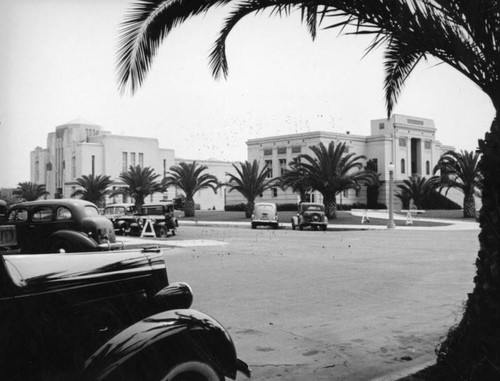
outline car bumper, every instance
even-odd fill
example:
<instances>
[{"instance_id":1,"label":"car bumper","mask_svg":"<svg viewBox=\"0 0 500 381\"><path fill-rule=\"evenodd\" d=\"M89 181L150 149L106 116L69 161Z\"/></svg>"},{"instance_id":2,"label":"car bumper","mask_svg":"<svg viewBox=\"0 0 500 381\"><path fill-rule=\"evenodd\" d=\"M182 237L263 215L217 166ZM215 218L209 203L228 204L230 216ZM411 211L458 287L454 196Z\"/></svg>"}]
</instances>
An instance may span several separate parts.
<instances>
[{"instance_id":1,"label":"car bumper","mask_svg":"<svg viewBox=\"0 0 500 381\"><path fill-rule=\"evenodd\" d=\"M260 225L278 225L279 222L276 220L269 220L256 219L252 220L252 223Z\"/></svg>"}]
</instances>

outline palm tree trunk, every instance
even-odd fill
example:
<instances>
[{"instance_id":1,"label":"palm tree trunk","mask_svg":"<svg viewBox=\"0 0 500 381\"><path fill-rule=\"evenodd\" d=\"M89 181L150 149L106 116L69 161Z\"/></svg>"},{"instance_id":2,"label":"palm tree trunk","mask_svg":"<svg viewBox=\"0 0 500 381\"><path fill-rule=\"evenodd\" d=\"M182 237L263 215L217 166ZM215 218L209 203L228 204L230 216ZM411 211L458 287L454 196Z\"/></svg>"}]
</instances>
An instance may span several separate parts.
<instances>
[{"instance_id":1,"label":"palm tree trunk","mask_svg":"<svg viewBox=\"0 0 500 381\"><path fill-rule=\"evenodd\" d=\"M194 217L195 215L195 206L194 199L191 197L187 197L186 195L186 198L184 206L184 216L187 217Z\"/></svg>"},{"instance_id":2,"label":"palm tree trunk","mask_svg":"<svg viewBox=\"0 0 500 381\"><path fill-rule=\"evenodd\" d=\"M323 195L324 197L323 201L325 208L325 213L327 218L330 219L336 219L337 217L337 208L336 199L335 195L331 196L332 195Z\"/></svg>"},{"instance_id":3,"label":"palm tree trunk","mask_svg":"<svg viewBox=\"0 0 500 381\"><path fill-rule=\"evenodd\" d=\"M455 379L482 380L500 380L500 222L500 178L498 174L500 166L500 115L497 110L497 117L493 122L490 131L479 144L482 155L479 166L484 178L482 194L482 206L479 217L481 231L479 235L480 248L476 262L476 275L474 279L475 285L473 292L469 294L462 319L458 326L450 331L438 351L438 363L461 375Z\"/></svg>"},{"instance_id":4,"label":"palm tree trunk","mask_svg":"<svg viewBox=\"0 0 500 381\"><path fill-rule=\"evenodd\" d=\"M463 217L466 218L475 218L476 216L475 204L475 200L473 195L466 195L465 197L464 195L463 208Z\"/></svg>"},{"instance_id":5,"label":"palm tree trunk","mask_svg":"<svg viewBox=\"0 0 500 381\"><path fill-rule=\"evenodd\" d=\"M251 218L252 214L254 209L255 203L254 201L248 201L245 207L245 218Z\"/></svg>"}]
</instances>

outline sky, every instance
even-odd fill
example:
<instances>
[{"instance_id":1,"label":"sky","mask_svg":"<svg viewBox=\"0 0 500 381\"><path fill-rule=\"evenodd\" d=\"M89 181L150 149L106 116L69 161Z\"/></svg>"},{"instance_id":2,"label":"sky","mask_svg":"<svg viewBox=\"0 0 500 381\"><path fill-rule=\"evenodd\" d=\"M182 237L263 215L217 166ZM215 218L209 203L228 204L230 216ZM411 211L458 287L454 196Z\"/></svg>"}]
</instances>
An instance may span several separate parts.
<instances>
[{"instance_id":1,"label":"sky","mask_svg":"<svg viewBox=\"0 0 500 381\"><path fill-rule=\"evenodd\" d=\"M0 187L15 187L18 182L30 180L30 152L37 146L46 147L47 134L60 125L77 118L88 120L115 134L158 138L161 148L173 148L177 157L188 159L216 159L238 161L247 160L246 141L252 138L320 130L370 135L370 120L386 117L383 88L383 49L364 55L370 38L355 36L339 36L339 30L320 30L314 42L301 22L299 12L283 18L266 14L252 15L241 21L229 37L227 44L229 75L227 79L214 80L208 62L208 54L229 9L220 8L190 20L173 31L163 43L144 84L134 96L120 94L117 84L116 59L119 26L131 2L126 0L1 0L0 9ZM474 150L494 118L494 110L488 97L468 79L444 64L432 61L419 64L407 82L394 112L400 114L433 119L436 125L438 141L460 149Z\"/></svg>"}]
</instances>

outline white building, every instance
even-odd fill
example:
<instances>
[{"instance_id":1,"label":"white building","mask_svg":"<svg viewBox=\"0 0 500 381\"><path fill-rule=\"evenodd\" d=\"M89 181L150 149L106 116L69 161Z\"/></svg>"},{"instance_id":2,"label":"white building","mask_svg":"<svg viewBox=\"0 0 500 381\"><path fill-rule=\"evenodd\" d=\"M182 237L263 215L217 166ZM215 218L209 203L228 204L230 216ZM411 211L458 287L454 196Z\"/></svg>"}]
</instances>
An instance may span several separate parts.
<instances>
[{"instance_id":1,"label":"white building","mask_svg":"<svg viewBox=\"0 0 500 381\"><path fill-rule=\"evenodd\" d=\"M376 161L382 184L380 191L379 202L388 204L388 182L389 176L388 165L392 162L395 167L394 177L396 182L407 179L410 175L432 176L432 170L443 152L454 149L454 147L444 145L435 139L436 129L433 120L396 114L389 119L379 119L371 121L371 134L366 136L343 133L319 131L252 139L247 141L248 153L248 161L258 160L261 168L268 165L271 169L270 177L276 177L280 176L292 160L301 154L311 154L310 146L316 145L321 142L327 146L332 141L339 143L345 142L348 147L348 152L353 152L359 155L364 155L369 159ZM257 201L266 202L273 202L280 204L297 202L297 195L290 190L285 191L277 187L265 192ZM337 203L344 204L362 203L366 205L366 186L358 191L352 189L344 192L337 197ZM315 192L310 195L310 200L314 202L322 202L321 193ZM228 203L233 204L243 202L241 198L236 195L228 199Z\"/></svg>"},{"instance_id":2,"label":"white building","mask_svg":"<svg viewBox=\"0 0 500 381\"><path fill-rule=\"evenodd\" d=\"M158 140L154 138L149 138L115 135L103 130L100 126L82 119L77 119L56 127L55 132L48 133L47 142L47 148L36 147L31 153L31 181L36 183L45 185L50 197L57 198L68 198L78 187L76 179L84 175L108 175L114 180L112 187L118 187L122 185L118 178L121 173L127 171L130 166L151 167L163 179L170 167L181 161L175 158L175 153L173 149L160 148ZM199 204L201 209L224 209L224 191L222 188L216 195L203 191L195 197L195 203ZM208 172L218 177L221 181L225 181L225 172L232 169L231 163L213 160L199 161L208 167ZM159 193L152 196L146 201L156 201L175 197L178 190L171 188L164 194ZM123 197L108 199L106 203L126 201Z\"/></svg>"}]
</instances>

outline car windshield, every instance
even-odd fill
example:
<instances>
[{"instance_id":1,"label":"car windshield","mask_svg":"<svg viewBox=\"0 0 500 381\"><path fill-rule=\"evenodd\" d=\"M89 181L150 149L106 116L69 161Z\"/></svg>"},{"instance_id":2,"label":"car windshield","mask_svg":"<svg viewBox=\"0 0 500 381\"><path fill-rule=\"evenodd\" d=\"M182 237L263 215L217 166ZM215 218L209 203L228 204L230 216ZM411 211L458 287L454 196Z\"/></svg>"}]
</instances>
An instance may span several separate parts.
<instances>
[{"instance_id":1,"label":"car windshield","mask_svg":"<svg viewBox=\"0 0 500 381\"><path fill-rule=\"evenodd\" d=\"M255 207L258 211L265 212L272 212L274 209L275 208L271 205L259 205Z\"/></svg>"},{"instance_id":2,"label":"car windshield","mask_svg":"<svg viewBox=\"0 0 500 381\"><path fill-rule=\"evenodd\" d=\"M97 208L93 206L88 205L84 207L84 211L86 216L99 216L99 212Z\"/></svg>"},{"instance_id":3,"label":"car windshield","mask_svg":"<svg viewBox=\"0 0 500 381\"><path fill-rule=\"evenodd\" d=\"M164 214L163 210L163 206L159 205L161 206L153 206L143 207L143 214L156 215L160 215Z\"/></svg>"}]
</instances>

